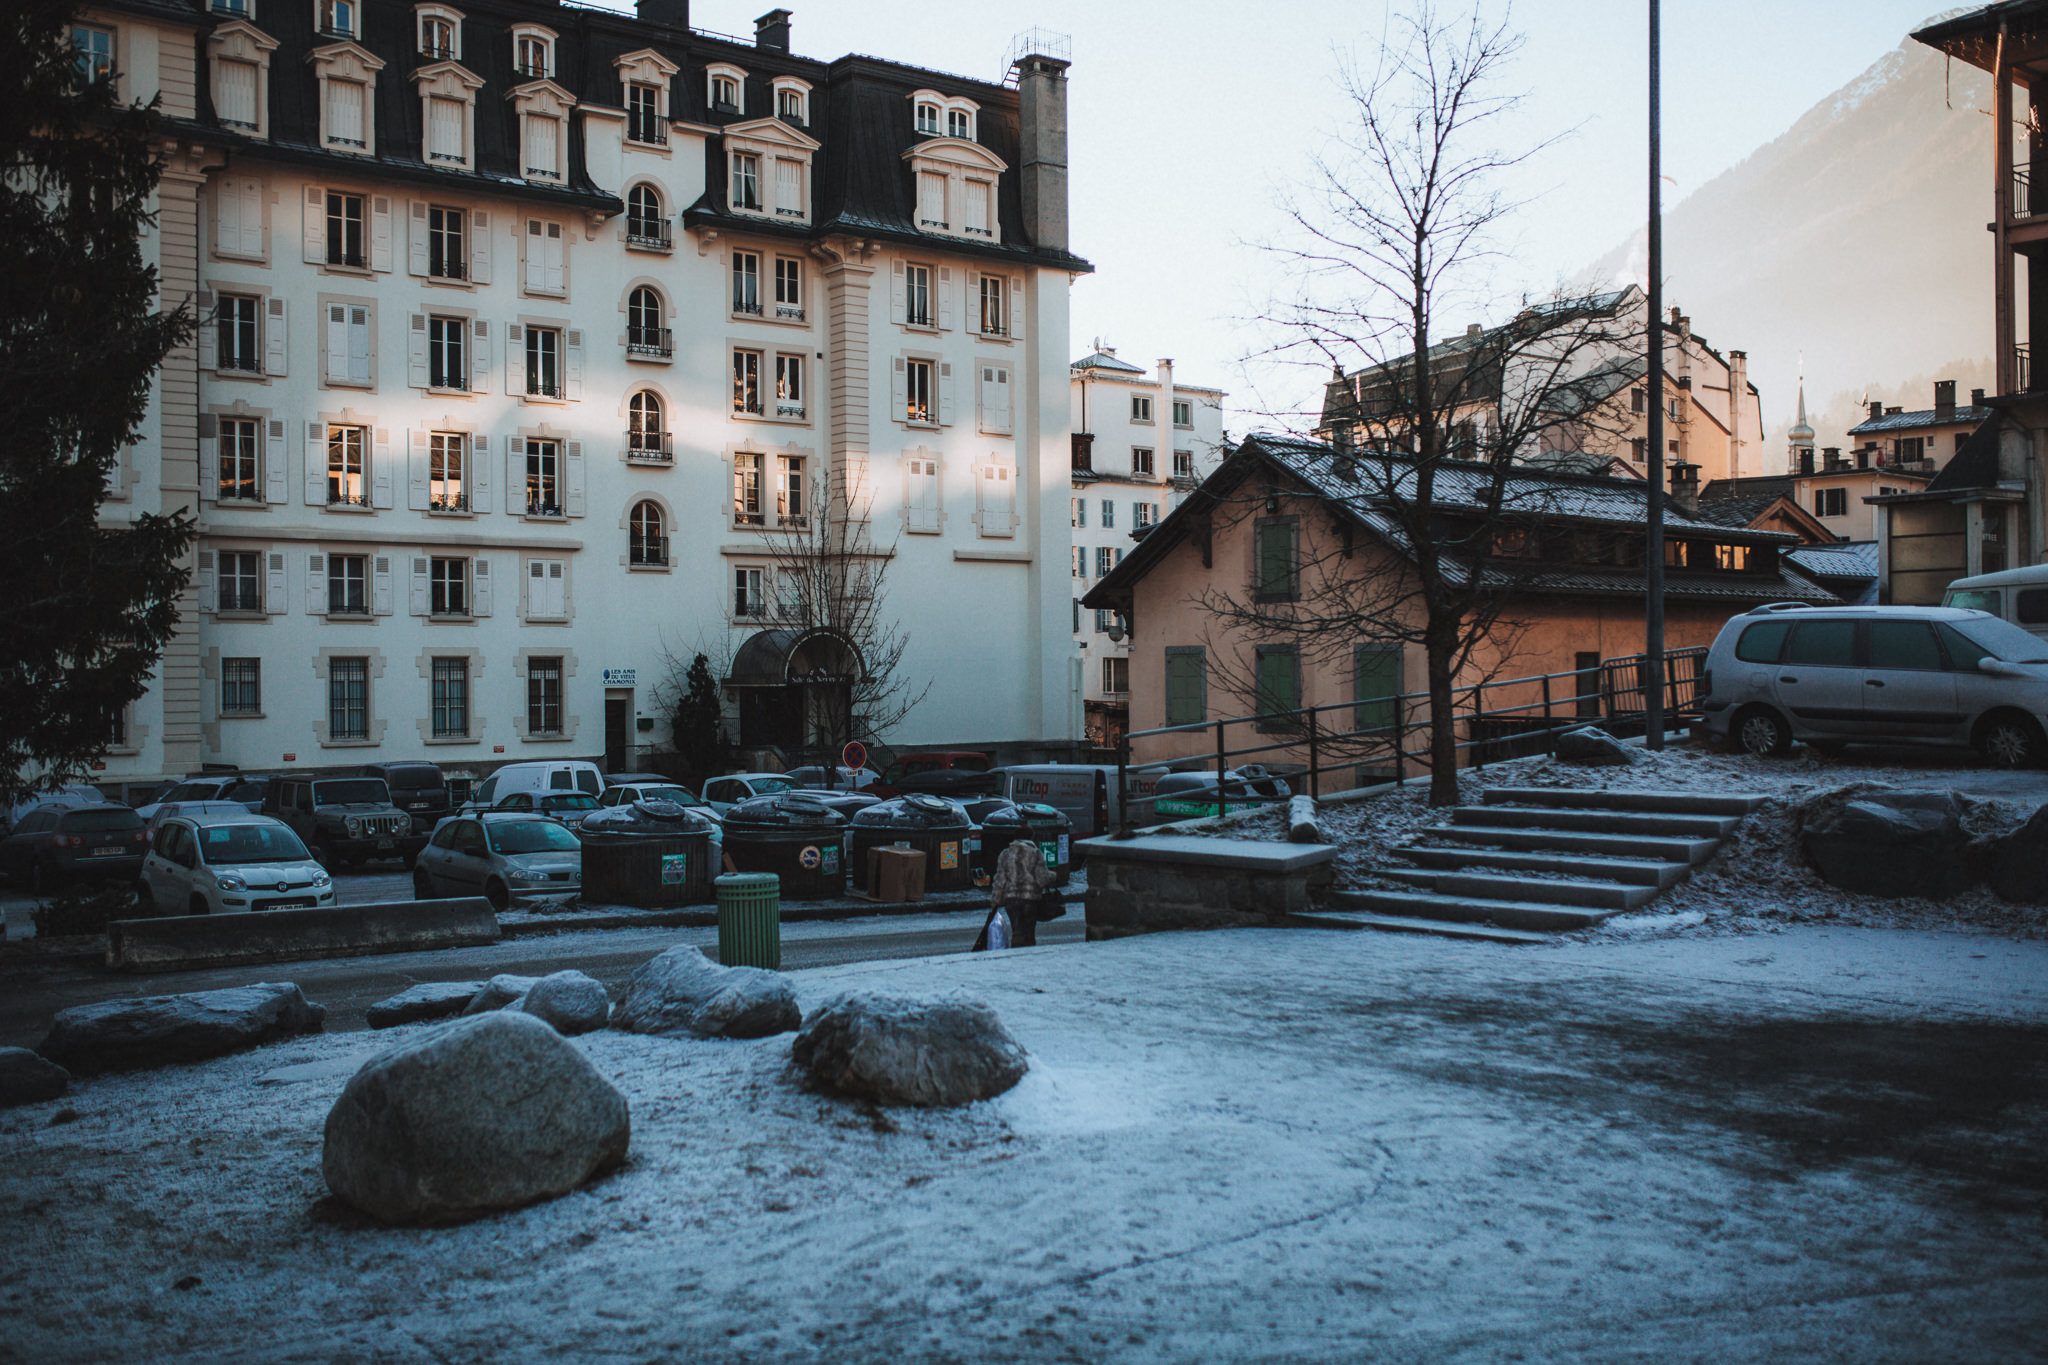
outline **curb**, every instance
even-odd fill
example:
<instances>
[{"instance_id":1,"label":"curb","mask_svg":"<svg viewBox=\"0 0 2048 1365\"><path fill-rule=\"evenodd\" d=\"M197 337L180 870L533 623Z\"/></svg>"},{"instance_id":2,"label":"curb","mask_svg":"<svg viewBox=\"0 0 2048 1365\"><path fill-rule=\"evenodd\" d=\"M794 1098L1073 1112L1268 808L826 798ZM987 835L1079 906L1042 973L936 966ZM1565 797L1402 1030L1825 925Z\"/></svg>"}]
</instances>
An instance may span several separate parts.
<instances>
[{"instance_id":1,"label":"curb","mask_svg":"<svg viewBox=\"0 0 2048 1365\"><path fill-rule=\"evenodd\" d=\"M717 927L716 907L693 906L662 910L595 914L568 913L558 917L536 917L515 922L500 921L502 939L557 935L562 933L642 928ZM945 893L945 898L930 896L921 901L904 903L840 902L782 907L779 917L783 923L836 921L884 916L900 916L979 909L987 906L986 892Z\"/></svg>"}]
</instances>

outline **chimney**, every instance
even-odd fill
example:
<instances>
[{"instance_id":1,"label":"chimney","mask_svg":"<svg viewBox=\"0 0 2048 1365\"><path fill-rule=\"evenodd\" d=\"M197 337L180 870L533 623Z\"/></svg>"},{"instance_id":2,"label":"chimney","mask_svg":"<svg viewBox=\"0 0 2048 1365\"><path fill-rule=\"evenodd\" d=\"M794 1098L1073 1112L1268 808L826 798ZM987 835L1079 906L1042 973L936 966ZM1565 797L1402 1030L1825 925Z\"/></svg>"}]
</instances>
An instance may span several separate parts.
<instances>
[{"instance_id":1,"label":"chimney","mask_svg":"<svg viewBox=\"0 0 2048 1365\"><path fill-rule=\"evenodd\" d=\"M1481 335L1484 329L1482 325L1477 323L1468 324L1464 335L1469 338Z\"/></svg>"},{"instance_id":2,"label":"chimney","mask_svg":"<svg viewBox=\"0 0 2048 1365\"><path fill-rule=\"evenodd\" d=\"M1884 405L1880 402L1873 401L1868 404L1868 415L1870 420L1876 420L1882 418L1885 412Z\"/></svg>"},{"instance_id":3,"label":"chimney","mask_svg":"<svg viewBox=\"0 0 2048 1365\"><path fill-rule=\"evenodd\" d=\"M1840 448L1822 448L1822 469L1829 471L1837 470L1845 467L1846 463L1841 454Z\"/></svg>"},{"instance_id":4,"label":"chimney","mask_svg":"<svg viewBox=\"0 0 2048 1365\"><path fill-rule=\"evenodd\" d=\"M689 26L689 0L636 0L637 17L644 22L679 30L687 30Z\"/></svg>"},{"instance_id":5,"label":"chimney","mask_svg":"<svg viewBox=\"0 0 2048 1365\"><path fill-rule=\"evenodd\" d=\"M755 45L759 49L787 53L790 49L790 27L791 11L784 9L774 9L756 19Z\"/></svg>"},{"instance_id":6,"label":"chimney","mask_svg":"<svg viewBox=\"0 0 2048 1365\"><path fill-rule=\"evenodd\" d=\"M1939 413L1952 414L1956 406L1956 383L1952 380L1936 381L1935 388L1934 408Z\"/></svg>"},{"instance_id":7,"label":"chimney","mask_svg":"<svg viewBox=\"0 0 2048 1365\"><path fill-rule=\"evenodd\" d=\"M1674 461L1667 466L1671 499L1685 514L1694 515L1699 511L1699 464L1682 461Z\"/></svg>"},{"instance_id":8,"label":"chimney","mask_svg":"<svg viewBox=\"0 0 2048 1365\"><path fill-rule=\"evenodd\" d=\"M1971 406L1976 407L1982 407L1985 403L1985 390L1981 388L1971 390Z\"/></svg>"},{"instance_id":9,"label":"chimney","mask_svg":"<svg viewBox=\"0 0 2048 1365\"><path fill-rule=\"evenodd\" d=\"M1066 72L1071 63L1055 58L1030 54L1018 60L1021 149L1020 183L1025 233L1037 249L1064 252L1069 248Z\"/></svg>"},{"instance_id":10,"label":"chimney","mask_svg":"<svg viewBox=\"0 0 2048 1365\"><path fill-rule=\"evenodd\" d=\"M1812 447L1800 447L1799 452L1799 468L1798 473L1802 476L1812 476L1815 472L1815 453Z\"/></svg>"}]
</instances>

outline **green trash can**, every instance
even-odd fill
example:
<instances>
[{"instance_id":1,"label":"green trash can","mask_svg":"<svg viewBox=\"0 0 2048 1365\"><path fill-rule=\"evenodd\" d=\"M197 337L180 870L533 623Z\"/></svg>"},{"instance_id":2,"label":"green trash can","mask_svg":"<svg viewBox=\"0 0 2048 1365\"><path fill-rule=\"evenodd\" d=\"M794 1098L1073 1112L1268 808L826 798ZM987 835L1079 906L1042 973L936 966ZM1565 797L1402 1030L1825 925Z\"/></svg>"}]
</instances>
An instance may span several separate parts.
<instances>
[{"instance_id":1,"label":"green trash can","mask_svg":"<svg viewBox=\"0 0 2048 1365\"><path fill-rule=\"evenodd\" d=\"M718 876L714 882L718 919L720 963L727 966L748 966L780 970L779 894L780 878L774 873L731 873Z\"/></svg>"}]
</instances>

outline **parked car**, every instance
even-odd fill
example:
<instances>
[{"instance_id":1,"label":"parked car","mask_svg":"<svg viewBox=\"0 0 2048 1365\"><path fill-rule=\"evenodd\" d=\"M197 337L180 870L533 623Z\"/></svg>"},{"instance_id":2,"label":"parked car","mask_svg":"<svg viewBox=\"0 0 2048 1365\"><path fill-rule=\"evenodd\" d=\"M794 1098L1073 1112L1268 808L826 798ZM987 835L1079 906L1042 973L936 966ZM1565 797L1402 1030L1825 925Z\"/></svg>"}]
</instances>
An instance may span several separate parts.
<instances>
[{"instance_id":1,"label":"parked car","mask_svg":"<svg viewBox=\"0 0 2048 1365\"><path fill-rule=\"evenodd\" d=\"M226 800L236 802L252 813L260 812L268 790L269 777L229 773L188 778L165 791L156 801L136 808L146 823L151 821L163 804L177 802Z\"/></svg>"},{"instance_id":2,"label":"parked car","mask_svg":"<svg viewBox=\"0 0 2048 1365\"><path fill-rule=\"evenodd\" d=\"M249 813L236 805L231 812L179 813L165 817L156 830L139 877L138 898L143 913L184 914L232 913L335 906L337 894L330 873L315 861L298 835L279 819Z\"/></svg>"},{"instance_id":3,"label":"parked car","mask_svg":"<svg viewBox=\"0 0 2048 1365\"><path fill-rule=\"evenodd\" d=\"M395 807L383 780L369 777L315 778L288 776L271 781L263 812L284 821L307 844L316 860L331 870L375 859L398 859L409 863L427 839L414 831L411 816Z\"/></svg>"},{"instance_id":4,"label":"parked car","mask_svg":"<svg viewBox=\"0 0 2048 1365\"><path fill-rule=\"evenodd\" d=\"M578 759L511 763L498 768L473 787L468 799L461 808L464 813L478 813L490 810L506 796L514 792L565 791L580 790L593 797L599 796L603 789L602 775L596 764Z\"/></svg>"},{"instance_id":5,"label":"parked car","mask_svg":"<svg viewBox=\"0 0 2048 1365\"><path fill-rule=\"evenodd\" d=\"M621 805L630 805L642 800L656 800L669 802L686 807L708 811L708 805L703 799L684 785L663 778L647 778L639 780L643 775L631 775L637 779L608 786L598 799L601 806L608 808Z\"/></svg>"},{"instance_id":6,"label":"parked car","mask_svg":"<svg viewBox=\"0 0 2048 1365\"><path fill-rule=\"evenodd\" d=\"M1153 794L1156 799L1144 807L1134 803L1133 823L1140 825L1217 815L1218 783L1214 770L1166 772L1157 776ZM1226 770L1222 794L1224 814L1253 809L1287 799L1291 794L1290 784L1256 764Z\"/></svg>"},{"instance_id":7,"label":"parked car","mask_svg":"<svg viewBox=\"0 0 2048 1365\"><path fill-rule=\"evenodd\" d=\"M363 769L363 775L382 779L389 790L393 804L410 815L414 834L427 834L453 809L446 778L438 764L421 760L403 760L368 764Z\"/></svg>"},{"instance_id":8,"label":"parked car","mask_svg":"<svg viewBox=\"0 0 2048 1365\"><path fill-rule=\"evenodd\" d=\"M486 812L474 815L462 814L443 821L415 862L413 876L415 893L421 899L482 894L498 910L532 899L573 894L581 889L581 846L574 833L554 819L532 812Z\"/></svg>"},{"instance_id":9,"label":"parked car","mask_svg":"<svg viewBox=\"0 0 2048 1365\"><path fill-rule=\"evenodd\" d=\"M1727 622L1710 648L1700 689L1706 734L1760 756L1783 753L1795 739L1825 748L1852 743L1931 742L1975 746L1990 763L2005 767L2041 763L2048 746L2048 641L1984 612L1939 607L1771 607L1761 607Z\"/></svg>"},{"instance_id":10,"label":"parked car","mask_svg":"<svg viewBox=\"0 0 2048 1365\"><path fill-rule=\"evenodd\" d=\"M250 814L242 802L230 800L182 800L159 802L153 806L152 813L144 817L145 829L152 837L165 819L175 816ZM143 815L139 809L136 814Z\"/></svg>"},{"instance_id":11,"label":"parked car","mask_svg":"<svg viewBox=\"0 0 2048 1365\"><path fill-rule=\"evenodd\" d=\"M537 812L554 818L573 830L579 826L588 814L602 808L597 799L579 791L549 792L516 792L507 796L491 809L495 811Z\"/></svg>"},{"instance_id":12,"label":"parked car","mask_svg":"<svg viewBox=\"0 0 2048 1365\"><path fill-rule=\"evenodd\" d=\"M0 845L0 873L38 895L62 883L105 878L131 882L141 869L147 838L140 816L129 808L103 801L89 804L48 803L28 811Z\"/></svg>"},{"instance_id":13,"label":"parked car","mask_svg":"<svg viewBox=\"0 0 2048 1365\"><path fill-rule=\"evenodd\" d=\"M994 795L996 784L986 778L994 764L989 754L976 751L930 751L907 755L888 765L871 785L869 793L885 799L909 792L924 792L948 797L985 794Z\"/></svg>"},{"instance_id":14,"label":"parked car","mask_svg":"<svg viewBox=\"0 0 2048 1365\"><path fill-rule=\"evenodd\" d=\"M800 788L815 790L864 791L881 778L880 774L869 768L852 768L836 765L831 767L819 766L807 766L790 769L785 775Z\"/></svg>"},{"instance_id":15,"label":"parked car","mask_svg":"<svg viewBox=\"0 0 2048 1365\"><path fill-rule=\"evenodd\" d=\"M2048 640L2048 563L2029 566L1955 580L1947 587L1942 606L1984 611Z\"/></svg>"},{"instance_id":16,"label":"parked car","mask_svg":"<svg viewBox=\"0 0 2048 1365\"><path fill-rule=\"evenodd\" d=\"M709 780L704 784L703 799L720 819L735 805L755 797L793 790L797 787L785 773L744 773L727 775Z\"/></svg>"},{"instance_id":17,"label":"parked car","mask_svg":"<svg viewBox=\"0 0 2048 1365\"><path fill-rule=\"evenodd\" d=\"M82 784L68 784L56 790L34 793L10 807L0 807L0 818L4 818L4 828L0 828L0 836L11 832L22 818L38 807L49 804L63 804L76 806L98 804L112 804L97 788Z\"/></svg>"}]
</instances>

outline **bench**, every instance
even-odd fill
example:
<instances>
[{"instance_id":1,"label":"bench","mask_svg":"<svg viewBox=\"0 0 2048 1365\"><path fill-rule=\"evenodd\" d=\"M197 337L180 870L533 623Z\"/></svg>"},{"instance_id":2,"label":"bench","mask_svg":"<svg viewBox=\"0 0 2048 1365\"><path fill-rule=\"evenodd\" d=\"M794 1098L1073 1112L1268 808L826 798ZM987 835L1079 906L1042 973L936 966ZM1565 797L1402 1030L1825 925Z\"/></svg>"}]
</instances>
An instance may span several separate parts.
<instances>
[{"instance_id":1,"label":"bench","mask_svg":"<svg viewBox=\"0 0 2048 1365\"><path fill-rule=\"evenodd\" d=\"M1311 907L1311 893L1332 884L1336 846L1262 842L1162 833L1123 840L1105 837L1079 841L1075 847L1087 859L1086 936L1091 941L1166 930L1280 926Z\"/></svg>"}]
</instances>

